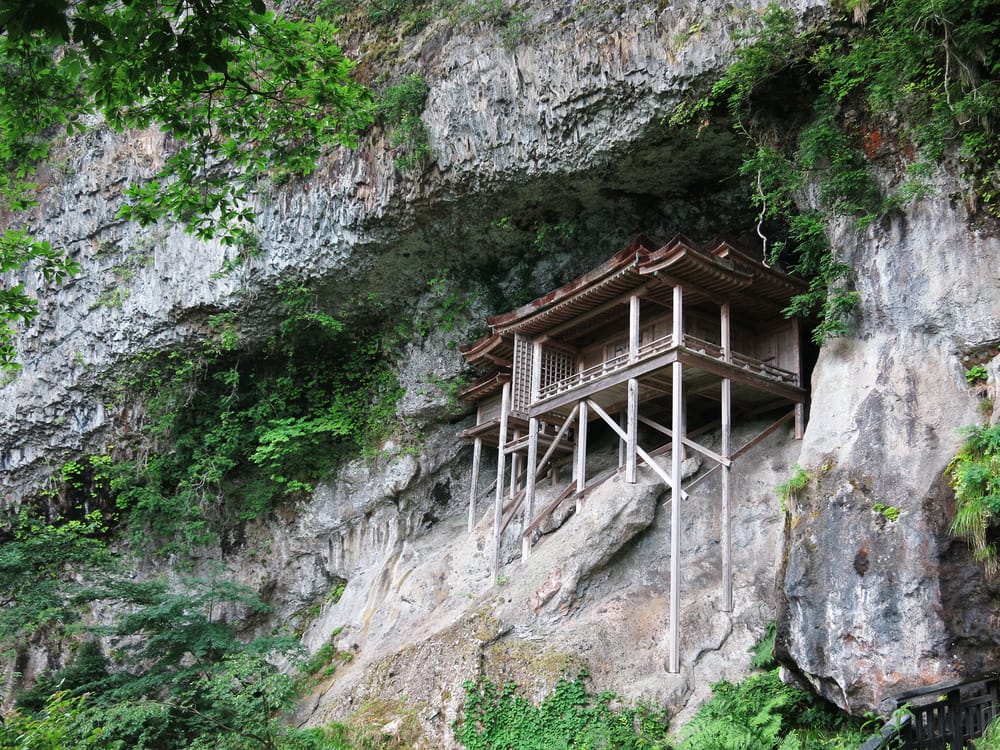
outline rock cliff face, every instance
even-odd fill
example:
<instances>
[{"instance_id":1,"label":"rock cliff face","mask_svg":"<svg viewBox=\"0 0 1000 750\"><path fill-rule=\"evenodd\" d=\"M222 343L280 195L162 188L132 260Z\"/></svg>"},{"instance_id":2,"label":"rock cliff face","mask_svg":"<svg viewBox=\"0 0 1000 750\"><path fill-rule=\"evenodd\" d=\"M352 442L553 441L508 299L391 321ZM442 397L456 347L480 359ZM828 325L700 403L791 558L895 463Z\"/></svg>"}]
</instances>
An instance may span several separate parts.
<instances>
[{"instance_id":1,"label":"rock cliff face","mask_svg":"<svg viewBox=\"0 0 1000 750\"><path fill-rule=\"evenodd\" d=\"M527 565L508 560L503 587L488 580L489 533L484 521L465 534L469 461L435 380L459 373L460 360L441 331L410 344L397 366L406 391L398 415L424 430L418 452L387 443L377 459L354 461L294 511L251 528L241 549L205 551L266 596L313 649L331 640L355 657L317 690L301 717L315 724L381 702L385 724L409 716L444 747L461 700L461 682L484 673L544 692L563 669L586 660L598 686L666 703L685 716L716 680L745 672L747 650L779 612L780 651L788 664L831 699L853 710L877 706L894 691L996 665L1000 647L987 626L994 614L976 565L947 533L950 493L940 474L959 444L958 427L979 419L976 400L962 379L963 356L980 356L1000 339L999 240L971 226L944 176L938 196L863 234L840 227L835 244L853 269L862 310L849 335L824 347L816 364L805 443L779 431L740 461L735 492L735 612L719 606L717 488L706 482L684 507L681 674L664 672L669 523L655 484L610 485L543 542ZM586 270L640 231L664 239L677 230L699 238L753 227L753 215L732 179L739 151L730 137L708 129L698 141L675 142L661 120L692 86L705 85L730 59L730 33L764 4L683 1L666 4L527 4L531 20L524 37L507 47L487 24L457 29L436 23L399 43L400 69L421 72L431 87L424 114L433 157L418 174L395 171L390 148L377 132L355 152L334 153L309 181L259 189L261 254L227 275L217 274L230 252L165 225L142 231L114 218L125 182L150 173L169 146L153 133L111 136L99 128L70 140L31 220L35 232L70 249L85 268L82 277L55 291L23 279L43 300L39 322L19 338L23 375L2 387L0 464L5 502L17 503L65 458L112 443L132 426L130 412L105 408L108 386L126 361L147 352L182 349L205 335L210 314L238 310L248 339L265 337L273 320L274 292L285 281L306 282L326 300L376 293L417 311L431 279L443 271L470 297L470 330L495 303L472 276L485 270L502 294L520 284L537 293ZM772 491L798 463L813 476L786 523ZM540 227L572 222L573 241L541 257L531 249ZM800 0L786 4L805 18L827 4ZM876 503L901 509L895 522L872 509ZM327 594L347 582L339 602Z\"/></svg>"},{"instance_id":2,"label":"rock cliff face","mask_svg":"<svg viewBox=\"0 0 1000 750\"><path fill-rule=\"evenodd\" d=\"M948 534L955 503L942 472L961 444L960 427L983 421L979 398L962 377L967 366L995 355L1000 323L996 236L977 228L948 196L959 191L954 183L942 183L937 196L863 234L843 229L837 238L862 298L861 312L848 336L823 348L813 378L810 422L799 463L814 477L792 516L782 587L780 634L788 658L834 701L856 709L874 705L901 689L995 669L998 645L985 624L997 615L993 589L962 544ZM875 505L899 508L899 520L888 520Z\"/></svg>"}]
</instances>

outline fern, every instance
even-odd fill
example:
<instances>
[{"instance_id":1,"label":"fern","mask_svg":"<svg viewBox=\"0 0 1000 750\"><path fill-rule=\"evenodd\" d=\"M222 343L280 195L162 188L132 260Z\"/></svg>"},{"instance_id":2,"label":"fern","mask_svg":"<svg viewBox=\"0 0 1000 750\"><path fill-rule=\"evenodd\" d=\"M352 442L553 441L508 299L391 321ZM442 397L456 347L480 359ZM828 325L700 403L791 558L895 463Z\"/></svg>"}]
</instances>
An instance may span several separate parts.
<instances>
[{"instance_id":1,"label":"fern","mask_svg":"<svg viewBox=\"0 0 1000 750\"><path fill-rule=\"evenodd\" d=\"M988 532L1000 513L1000 424L984 426L971 426L965 429L966 440L962 448L945 469L955 493L956 509L951 528L953 533L967 541L971 546L975 558L983 564L988 575L1000 574L1000 558L996 545L988 541Z\"/></svg>"}]
</instances>

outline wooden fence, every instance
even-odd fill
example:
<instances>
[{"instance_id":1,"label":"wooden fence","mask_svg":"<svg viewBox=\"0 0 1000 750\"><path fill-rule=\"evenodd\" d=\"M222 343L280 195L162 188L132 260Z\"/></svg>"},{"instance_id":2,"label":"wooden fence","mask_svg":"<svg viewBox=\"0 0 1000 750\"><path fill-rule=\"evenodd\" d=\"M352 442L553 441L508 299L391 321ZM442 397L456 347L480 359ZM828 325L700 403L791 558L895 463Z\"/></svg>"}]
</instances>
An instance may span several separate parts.
<instances>
[{"instance_id":1,"label":"wooden fence","mask_svg":"<svg viewBox=\"0 0 1000 750\"><path fill-rule=\"evenodd\" d=\"M976 747L975 740L981 736L989 722L1000 713L1000 676L994 674L965 681L945 683L900 694L894 697L897 706L896 719L889 722L861 746L860 750L957 750Z\"/></svg>"}]
</instances>

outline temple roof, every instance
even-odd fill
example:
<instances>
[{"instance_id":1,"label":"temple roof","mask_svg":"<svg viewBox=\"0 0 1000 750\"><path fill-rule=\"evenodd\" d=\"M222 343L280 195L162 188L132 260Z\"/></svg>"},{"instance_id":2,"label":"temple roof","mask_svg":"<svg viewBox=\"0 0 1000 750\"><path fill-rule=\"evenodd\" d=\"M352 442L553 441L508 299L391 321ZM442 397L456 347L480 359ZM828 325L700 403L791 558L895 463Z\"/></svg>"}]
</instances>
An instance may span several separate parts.
<instances>
[{"instance_id":1,"label":"temple roof","mask_svg":"<svg viewBox=\"0 0 1000 750\"><path fill-rule=\"evenodd\" d=\"M457 395L460 400L470 403L478 401L499 392L504 384L511 381L511 374L509 369L494 368L485 376L468 384L459 390Z\"/></svg>"},{"instance_id":2,"label":"temple roof","mask_svg":"<svg viewBox=\"0 0 1000 750\"><path fill-rule=\"evenodd\" d=\"M703 247L680 234L658 249L646 236L639 236L628 246L591 271L513 311L486 318L495 335L522 334L532 336L541 334L638 289L644 295L666 301L668 292L677 284L690 296L718 302L728 301L736 311L758 315L774 315L787 306L792 296L806 290L806 284L737 250L729 240L716 240ZM470 348L486 345L482 339Z\"/></svg>"},{"instance_id":3,"label":"temple roof","mask_svg":"<svg viewBox=\"0 0 1000 750\"><path fill-rule=\"evenodd\" d=\"M511 336L504 336L497 333L490 333L469 344L459 346L459 351L470 365L478 367L494 367L511 366L513 359L513 344Z\"/></svg>"},{"instance_id":4,"label":"temple roof","mask_svg":"<svg viewBox=\"0 0 1000 750\"><path fill-rule=\"evenodd\" d=\"M639 236L629 245L596 268L559 288L511 312L488 317L487 322L495 333L509 333L536 334L563 322L570 320L579 314L642 284L639 268L654 250L655 244L644 236Z\"/></svg>"}]
</instances>

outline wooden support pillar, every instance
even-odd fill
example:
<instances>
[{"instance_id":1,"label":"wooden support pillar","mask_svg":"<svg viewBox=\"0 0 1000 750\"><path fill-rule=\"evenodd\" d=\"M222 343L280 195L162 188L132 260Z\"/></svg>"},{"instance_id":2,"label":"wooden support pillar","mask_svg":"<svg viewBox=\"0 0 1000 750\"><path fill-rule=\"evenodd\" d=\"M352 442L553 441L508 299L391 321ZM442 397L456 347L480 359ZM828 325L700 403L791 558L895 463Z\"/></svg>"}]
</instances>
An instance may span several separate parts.
<instances>
[{"instance_id":1,"label":"wooden support pillar","mask_svg":"<svg viewBox=\"0 0 1000 750\"><path fill-rule=\"evenodd\" d=\"M476 503L478 492L479 478L482 448L482 441L481 437L476 437L473 446L473 454L471 484L470 490L469 501L468 532L472 533L474 529L476 521Z\"/></svg>"},{"instance_id":2,"label":"wooden support pillar","mask_svg":"<svg viewBox=\"0 0 1000 750\"><path fill-rule=\"evenodd\" d=\"M578 493L582 493L586 486L587 433L589 417L587 402L584 400L579 402L576 454L576 469L575 473ZM579 500L577 502L577 510L579 510L581 504Z\"/></svg>"},{"instance_id":3,"label":"wooden support pillar","mask_svg":"<svg viewBox=\"0 0 1000 750\"><path fill-rule=\"evenodd\" d=\"M731 330L730 306L728 302L721 305L720 316L720 341L723 352L723 358L726 363L732 363Z\"/></svg>"},{"instance_id":4,"label":"wooden support pillar","mask_svg":"<svg viewBox=\"0 0 1000 750\"><path fill-rule=\"evenodd\" d=\"M673 344L676 346L683 346L684 342L683 311L683 288L676 284L673 288L673 310L672 333Z\"/></svg>"},{"instance_id":5,"label":"wooden support pillar","mask_svg":"<svg viewBox=\"0 0 1000 750\"><path fill-rule=\"evenodd\" d=\"M796 318L791 318L792 330L793 361L796 378L795 382L798 386L802 387L802 373L801 344L800 339L801 333L799 320ZM804 403L799 402L795 404L795 439L800 440L804 438L805 422L805 416Z\"/></svg>"},{"instance_id":6,"label":"wooden support pillar","mask_svg":"<svg viewBox=\"0 0 1000 750\"><path fill-rule=\"evenodd\" d=\"M684 423L683 365L679 360L672 363L672 405L671 472L672 479L671 496L671 538L669 594L670 621L669 650L667 668L670 673L679 673L680 644L679 640L680 546L680 517L682 458ZM676 284L673 288L673 341L675 345L683 345L683 289Z\"/></svg>"},{"instance_id":7,"label":"wooden support pillar","mask_svg":"<svg viewBox=\"0 0 1000 750\"><path fill-rule=\"evenodd\" d=\"M679 361L675 361L672 366L672 464L671 474L673 479L671 494L671 539L669 596L670 616L670 630L668 670L672 673L679 673L680 642L679 636L680 550L680 517L682 460L681 455L684 428L683 419L684 396L683 391L683 364ZM675 316L680 312L678 287L675 287ZM675 331L678 323L675 318Z\"/></svg>"},{"instance_id":8,"label":"wooden support pillar","mask_svg":"<svg viewBox=\"0 0 1000 750\"><path fill-rule=\"evenodd\" d=\"M518 487L518 478L520 474L520 466L521 458L520 454L516 452L512 452L511 457L509 496L513 500L517 493ZM520 440L521 435L519 430L515 430L513 434L513 443Z\"/></svg>"},{"instance_id":9,"label":"wooden support pillar","mask_svg":"<svg viewBox=\"0 0 1000 750\"><path fill-rule=\"evenodd\" d=\"M721 468L722 516L722 575L723 582L722 611L732 612L733 608L732 565L732 522L731 499L731 465L723 464ZM721 386L721 455L727 460L731 458L731 379L723 378ZM721 342L725 362L732 363L730 313L730 305L726 303L721 306L720 323Z\"/></svg>"},{"instance_id":10,"label":"wooden support pillar","mask_svg":"<svg viewBox=\"0 0 1000 750\"><path fill-rule=\"evenodd\" d=\"M722 571L723 585L722 610L730 613L733 609L732 536L731 482L731 465L721 464L722 518ZM731 452L731 381L727 378L722 381L721 394L722 406L721 433L721 455L729 460Z\"/></svg>"},{"instance_id":11,"label":"wooden support pillar","mask_svg":"<svg viewBox=\"0 0 1000 750\"><path fill-rule=\"evenodd\" d=\"M638 358L641 341L640 314L640 297L636 294L632 294L629 299L629 350L628 354L630 362L636 362Z\"/></svg>"},{"instance_id":12,"label":"wooden support pillar","mask_svg":"<svg viewBox=\"0 0 1000 750\"><path fill-rule=\"evenodd\" d=\"M524 492L525 492L523 520L522 527L526 529L533 519L538 451L539 419L532 416L529 420L529 428ZM530 403L537 401L540 390L543 354L543 343L536 339L533 343L529 398ZM530 554L530 539L522 536L522 560L526 560Z\"/></svg>"},{"instance_id":13,"label":"wooden support pillar","mask_svg":"<svg viewBox=\"0 0 1000 750\"><path fill-rule=\"evenodd\" d=\"M499 575L501 544L501 534L503 515L504 477L506 465L505 456L505 446L507 434L508 417L510 408L510 382L503 384L500 416L498 457L493 530L494 541L493 554L491 565L492 581L496 581Z\"/></svg>"},{"instance_id":14,"label":"wooden support pillar","mask_svg":"<svg viewBox=\"0 0 1000 750\"><path fill-rule=\"evenodd\" d=\"M525 505L523 521L523 528L527 529L533 519L536 479L537 456L539 421L536 416L529 419L529 437L525 485ZM530 535L522 538L522 560L527 560L530 554L531 544Z\"/></svg>"},{"instance_id":15,"label":"wooden support pillar","mask_svg":"<svg viewBox=\"0 0 1000 750\"><path fill-rule=\"evenodd\" d=\"M638 412L639 390L639 381L635 378L629 378L627 385L627 422L626 427L627 439L625 473L625 482L630 483L636 483L637 449Z\"/></svg>"}]
</instances>

